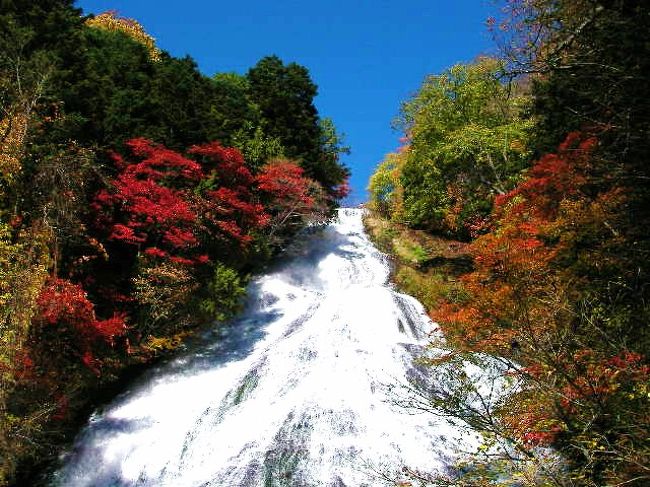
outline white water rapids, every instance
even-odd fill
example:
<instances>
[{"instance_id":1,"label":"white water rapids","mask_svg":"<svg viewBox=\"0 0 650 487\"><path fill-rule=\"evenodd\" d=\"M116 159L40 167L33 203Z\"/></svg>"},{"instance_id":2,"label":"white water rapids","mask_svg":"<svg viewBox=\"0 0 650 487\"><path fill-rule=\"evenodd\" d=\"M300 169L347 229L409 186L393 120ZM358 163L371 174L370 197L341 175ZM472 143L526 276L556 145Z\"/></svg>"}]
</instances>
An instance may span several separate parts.
<instances>
[{"instance_id":1,"label":"white water rapids","mask_svg":"<svg viewBox=\"0 0 650 487\"><path fill-rule=\"evenodd\" d=\"M80 486L324 486L351 487L383 485L379 472L397 472L404 466L429 472L442 470L454 461L458 437L464 433L431 414L413 414L395 405L388 385L406 383L410 374L421 373L413 360L424 348L434 327L417 300L393 290L388 283L389 268L386 258L368 241L362 226L362 209L341 209L337 220L322 231L306 237L305 245L275 271L257 279L250 285L247 309L236 321L207 334L201 345L152 372L92 417L52 481L53 485ZM459 441L467 448L474 444L474 439L466 436Z\"/></svg>"}]
</instances>

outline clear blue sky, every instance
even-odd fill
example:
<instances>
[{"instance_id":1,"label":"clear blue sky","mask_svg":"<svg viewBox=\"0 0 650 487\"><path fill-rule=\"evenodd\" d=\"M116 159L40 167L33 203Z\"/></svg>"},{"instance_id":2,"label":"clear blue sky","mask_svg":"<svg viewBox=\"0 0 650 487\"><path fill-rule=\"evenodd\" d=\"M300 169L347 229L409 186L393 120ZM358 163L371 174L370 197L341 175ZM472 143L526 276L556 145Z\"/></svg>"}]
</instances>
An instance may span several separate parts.
<instances>
[{"instance_id":1,"label":"clear blue sky","mask_svg":"<svg viewBox=\"0 0 650 487\"><path fill-rule=\"evenodd\" d=\"M400 104L417 89L427 74L437 73L458 62L472 61L478 55L492 52L494 48L484 22L496 7L491 0L242 0L236 1L202 0L76 0L85 13L98 13L116 9L121 16L135 18L156 38L159 46L176 56L192 55L205 75L228 71L244 73L265 55L276 54L286 62L294 61L307 67L319 89L316 105L321 116L333 119L339 131L344 133L353 153L344 160L352 170L353 204L365 200L368 177L383 156L397 147L400 134L391 129L391 122L398 113Z\"/></svg>"}]
</instances>

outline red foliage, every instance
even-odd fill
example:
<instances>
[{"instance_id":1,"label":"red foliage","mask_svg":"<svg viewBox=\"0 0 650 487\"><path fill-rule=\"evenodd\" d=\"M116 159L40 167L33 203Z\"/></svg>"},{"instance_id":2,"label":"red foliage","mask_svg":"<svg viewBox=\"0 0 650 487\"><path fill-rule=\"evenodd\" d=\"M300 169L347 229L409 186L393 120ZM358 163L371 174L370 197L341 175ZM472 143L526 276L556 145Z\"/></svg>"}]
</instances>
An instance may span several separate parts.
<instances>
[{"instance_id":1,"label":"red foliage","mask_svg":"<svg viewBox=\"0 0 650 487\"><path fill-rule=\"evenodd\" d=\"M562 202L578 196L583 185L591 154L597 142L594 138L582 138L579 133L571 133L560 146L557 154L546 154L531 168L526 179L510 192L496 198L491 231L476 238L471 247L474 256L475 270L463 277L463 283L473 297L472 305L444 304L432 313L433 317L461 336L467 346L483 348L496 353L508 353L512 343L533 340L553 323L555 310L548 306L532 305L548 295L550 264L562 249L561 244L546 245L547 236L556 225L556 219ZM521 310L532 306L526 328L519 325Z\"/></svg>"},{"instance_id":2,"label":"red foliage","mask_svg":"<svg viewBox=\"0 0 650 487\"><path fill-rule=\"evenodd\" d=\"M577 413L576 405L587 400L596 400L603 403L610 396L620 389L621 384L646 383L650 377L650 367L645 362L645 357L640 354L628 351L624 351L604 361L602 354L590 349L582 349L564 360L566 369L576 378L563 386L561 404L565 411L571 413Z\"/></svg>"},{"instance_id":3,"label":"red foliage","mask_svg":"<svg viewBox=\"0 0 650 487\"><path fill-rule=\"evenodd\" d=\"M313 198L309 195L310 179L304 176L304 170L299 166L291 161L283 160L279 160L264 166L257 178L258 185L260 190L271 195L277 204L292 205L300 203L307 205L313 204Z\"/></svg>"},{"instance_id":4,"label":"red foliage","mask_svg":"<svg viewBox=\"0 0 650 487\"><path fill-rule=\"evenodd\" d=\"M225 148L216 141L208 144L192 147L188 152L194 155L201 156L207 175L205 188L198 202L204 225L212 237L217 238L234 240L241 245L246 245L252 241L252 232L268 224L269 218L263 205L255 201L253 190L257 181L245 164L244 158L238 150L233 148Z\"/></svg>"},{"instance_id":5,"label":"red foliage","mask_svg":"<svg viewBox=\"0 0 650 487\"><path fill-rule=\"evenodd\" d=\"M219 182L223 185L237 191L241 190L244 191L249 189L255 180L250 170L246 167L244 157L239 150L235 148L228 148L224 147L218 142L214 141L207 144L192 146L187 153L203 157L204 166L209 173L212 169L217 172Z\"/></svg>"},{"instance_id":6,"label":"red foliage","mask_svg":"<svg viewBox=\"0 0 650 487\"><path fill-rule=\"evenodd\" d=\"M128 164L118 153L112 155L117 167L122 170L111 183L111 189L100 191L95 200L95 207L100 213L100 221L109 231L108 239L143 248L147 255L159 258L178 252L191 250L197 243L195 230L198 220L189 189L203 177L201 167L198 163L164 147L153 143L145 139L133 139L126 144L140 161ZM159 248L162 244L166 249Z\"/></svg>"},{"instance_id":7,"label":"red foliage","mask_svg":"<svg viewBox=\"0 0 650 487\"><path fill-rule=\"evenodd\" d=\"M241 245L251 243L253 231L269 224L269 217L263 205L256 201L257 180L246 166L243 156L237 149L223 147L217 142L191 147L188 153L201 159L201 164L145 139L135 139L126 143L136 160L130 163L118 154L111 155L120 172L107 190L100 191L96 197L94 207L98 214L99 226L105 228L109 239L135 248L151 258L166 259L188 265L208 263L210 259L205 253L197 255L201 250L201 239L234 241Z\"/></svg>"},{"instance_id":8,"label":"red foliage","mask_svg":"<svg viewBox=\"0 0 650 487\"><path fill-rule=\"evenodd\" d=\"M108 239L118 240L130 244L139 244L145 242L147 235L143 233L140 237L134 232L133 228L118 223L113 226L113 230Z\"/></svg>"},{"instance_id":9,"label":"red foliage","mask_svg":"<svg viewBox=\"0 0 650 487\"><path fill-rule=\"evenodd\" d=\"M52 419L56 421L61 421L65 420L69 413L69 401L67 397L60 393L56 399L56 409L53 415L52 414Z\"/></svg>"},{"instance_id":10,"label":"red foliage","mask_svg":"<svg viewBox=\"0 0 650 487\"><path fill-rule=\"evenodd\" d=\"M145 250L145 254L146 254L152 257L156 257L163 258L168 256L168 253L156 247L150 247L146 249Z\"/></svg>"},{"instance_id":11,"label":"red foliage","mask_svg":"<svg viewBox=\"0 0 650 487\"><path fill-rule=\"evenodd\" d=\"M276 160L265 165L257 177L258 184L266 205L272 215L273 231L277 231L280 227L295 224L301 224L304 219L323 211L324 201L320 187L316 182L304 175L303 169L293 162L288 160Z\"/></svg>"},{"instance_id":12,"label":"red foliage","mask_svg":"<svg viewBox=\"0 0 650 487\"><path fill-rule=\"evenodd\" d=\"M597 144L597 139L593 137L582 139L580 132L573 132L568 135L556 154L547 154L541 157L529 171L526 179L510 192L495 198L495 205L498 215L502 215L501 211L518 196L525 198L525 209L545 218L553 218L560 202L567 197L575 196L580 188L586 181L585 173L588 168L591 155Z\"/></svg>"},{"instance_id":13,"label":"red foliage","mask_svg":"<svg viewBox=\"0 0 650 487\"><path fill-rule=\"evenodd\" d=\"M117 313L109 319L96 321L92 324L95 334L103 339L104 341L113 345L115 336L116 337L122 336L126 330L126 325L125 321L126 317L126 313Z\"/></svg>"},{"instance_id":14,"label":"red foliage","mask_svg":"<svg viewBox=\"0 0 650 487\"><path fill-rule=\"evenodd\" d=\"M16 352L14 357L13 372L12 372L17 380L34 380L35 364L27 350L23 349ZM10 369L10 366L6 365L0 363L0 373Z\"/></svg>"},{"instance_id":15,"label":"red foliage","mask_svg":"<svg viewBox=\"0 0 650 487\"><path fill-rule=\"evenodd\" d=\"M65 279L53 278L46 284L37 300L38 308L38 319L46 325L55 327L62 333L70 337L74 343L85 365L97 372L96 362L92 353L92 349L95 344L104 343L112 345L116 337L123 336L127 330L124 314L117 314L106 320L97 320L93 303L89 301L85 292L82 287Z\"/></svg>"},{"instance_id":16,"label":"red foliage","mask_svg":"<svg viewBox=\"0 0 650 487\"><path fill-rule=\"evenodd\" d=\"M148 179L152 179L158 181L166 180L168 183L178 178L192 180L198 180L202 177L202 172L200 164L160 145L156 144L144 138L136 138L126 142L126 144L131 150L134 155L142 159L141 163L130 166L133 174L147 175Z\"/></svg>"},{"instance_id":17,"label":"red foliage","mask_svg":"<svg viewBox=\"0 0 650 487\"><path fill-rule=\"evenodd\" d=\"M350 193L351 189L348 181L347 180L342 183L336 186L332 191L332 195L335 199L340 200L346 198Z\"/></svg>"},{"instance_id":18,"label":"red foliage","mask_svg":"<svg viewBox=\"0 0 650 487\"><path fill-rule=\"evenodd\" d=\"M171 245L171 247L179 249L192 247L197 244L197 240L192 231L175 227L172 227L164 232L163 237L163 242L167 243Z\"/></svg>"},{"instance_id":19,"label":"red foliage","mask_svg":"<svg viewBox=\"0 0 650 487\"><path fill-rule=\"evenodd\" d=\"M189 266L193 265L198 261L189 259L182 257L172 256L171 258L170 256L170 261L183 265L185 265Z\"/></svg>"}]
</instances>

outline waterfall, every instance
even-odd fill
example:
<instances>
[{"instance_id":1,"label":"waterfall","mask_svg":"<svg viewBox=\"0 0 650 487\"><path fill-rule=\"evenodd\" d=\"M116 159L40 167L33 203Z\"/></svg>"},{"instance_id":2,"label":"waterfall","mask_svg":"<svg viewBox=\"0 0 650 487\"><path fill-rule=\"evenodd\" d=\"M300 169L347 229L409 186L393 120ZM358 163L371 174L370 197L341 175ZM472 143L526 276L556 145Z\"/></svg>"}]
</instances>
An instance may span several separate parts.
<instances>
[{"instance_id":1,"label":"waterfall","mask_svg":"<svg viewBox=\"0 0 650 487\"><path fill-rule=\"evenodd\" d=\"M235 322L206 333L198 345L148 375L90 418L52 480L52 485L77 486L346 486L353 487L382 485L381 472L396 472L403 466L426 471L440 471L453 462L460 444L470 447L474 441L464 431L431 414L416 414L395 404L394 396L412 374L425 374L413 359L423 352L435 327L415 298L397 292L388 284L389 266L386 258L372 245L363 230L361 209L340 209L338 218L321 232L314 232L275 270L251 283L246 310Z\"/></svg>"}]
</instances>

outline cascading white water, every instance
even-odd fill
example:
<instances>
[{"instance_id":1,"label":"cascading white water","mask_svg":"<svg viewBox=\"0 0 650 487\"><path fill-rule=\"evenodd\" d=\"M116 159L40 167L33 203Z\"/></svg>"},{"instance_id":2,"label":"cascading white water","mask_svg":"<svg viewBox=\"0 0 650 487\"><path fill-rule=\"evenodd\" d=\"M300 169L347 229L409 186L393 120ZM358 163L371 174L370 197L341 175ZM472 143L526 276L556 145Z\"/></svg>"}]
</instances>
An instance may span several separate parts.
<instances>
[{"instance_id":1,"label":"cascading white water","mask_svg":"<svg viewBox=\"0 0 650 487\"><path fill-rule=\"evenodd\" d=\"M362 224L362 209L342 209L336 222L306 238L304 245L278 270L251 283L248 308L238 320L206 336L202 345L160 368L93 416L51 483L68 486L352 486L382 485L377 471L397 471L404 465L425 471L441 471L456 455L456 439L464 433L432 415L413 413L396 406L388 386L403 383L419 368L412 360L423 350L434 327L417 300L393 290L387 283L389 268L386 260L365 237ZM473 444L470 437L460 443Z\"/></svg>"}]
</instances>

